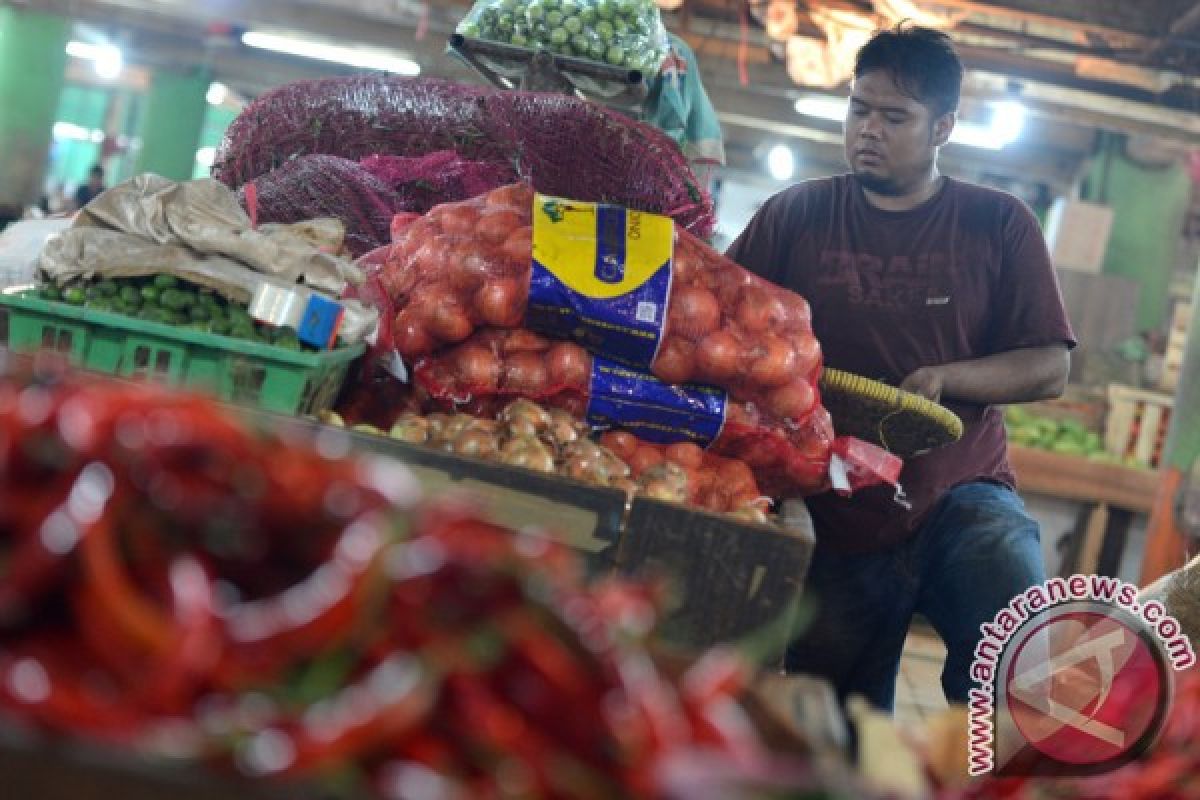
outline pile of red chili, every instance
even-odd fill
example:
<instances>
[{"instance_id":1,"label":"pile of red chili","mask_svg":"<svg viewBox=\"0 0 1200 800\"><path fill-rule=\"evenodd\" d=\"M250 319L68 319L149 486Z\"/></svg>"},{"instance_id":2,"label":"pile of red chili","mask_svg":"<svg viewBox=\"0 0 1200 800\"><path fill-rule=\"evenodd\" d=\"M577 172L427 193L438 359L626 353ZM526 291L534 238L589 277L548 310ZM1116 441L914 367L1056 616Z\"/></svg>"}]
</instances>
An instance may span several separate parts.
<instances>
[{"instance_id":1,"label":"pile of red chili","mask_svg":"<svg viewBox=\"0 0 1200 800\"><path fill-rule=\"evenodd\" d=\"M729 765L730 774L757 773L772 760L735 699L745 675L740 661L715 652L669 680L643 647L657 607L648 588L624 584L585 585L574 555L547 542L491 525L463 502L423 502L408 472L398 465L349 459L344 439L290 441L250 430L205 399L144 387L61 379L53 384L0 379L0 715L47 730L147 752L186 757L252 775L306 780L336 775L379 797L575 797L666 796L671 768L687 761Z\"/></svg>"}]
</instances>

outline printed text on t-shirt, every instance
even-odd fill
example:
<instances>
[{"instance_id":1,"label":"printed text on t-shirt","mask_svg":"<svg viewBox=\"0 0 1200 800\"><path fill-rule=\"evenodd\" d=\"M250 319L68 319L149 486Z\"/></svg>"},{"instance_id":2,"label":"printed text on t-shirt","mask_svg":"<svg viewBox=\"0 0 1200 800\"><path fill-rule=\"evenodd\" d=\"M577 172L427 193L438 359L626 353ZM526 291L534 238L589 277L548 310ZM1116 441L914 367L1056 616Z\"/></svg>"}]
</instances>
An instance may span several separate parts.
<instances>
[{"instance_id":1,"label":"printed text on t-shirt","mask_svg":"<svg viewBox=\"0 0 1200 800\"><path fill-rule=\"evenodd\" d=\"M951 292L949 288L950 260L946 253L892 256L886 260L876 255L834 250L821 251L820 266L816 281L823 288L842 286L846 292L845 300L849 305L885 310L901 310L930 306L943 306L950 302Z\"/></svg>"}]
</instances>

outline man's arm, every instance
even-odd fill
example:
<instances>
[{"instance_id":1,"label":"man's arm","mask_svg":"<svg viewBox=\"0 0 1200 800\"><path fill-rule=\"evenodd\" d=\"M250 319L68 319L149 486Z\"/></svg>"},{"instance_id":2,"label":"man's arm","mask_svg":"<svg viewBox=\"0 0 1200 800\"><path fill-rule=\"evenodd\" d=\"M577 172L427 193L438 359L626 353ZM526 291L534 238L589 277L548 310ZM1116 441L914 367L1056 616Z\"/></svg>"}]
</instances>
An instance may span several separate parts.
<instances>
[{"instance_id":1,"label":"man's arm","mask_svg":"<svg viewBox=\"0 0 1200 800\"><path fill-rule=\"evenodd\" d=\"M919 368L902 381L900 388L923 396L936 402L943 398L982 404L1000 404L1030 402L1058 397L1065 391L1071 359L1066 344L1012 350L975 359Z\"/></svg>"}]
</instances>

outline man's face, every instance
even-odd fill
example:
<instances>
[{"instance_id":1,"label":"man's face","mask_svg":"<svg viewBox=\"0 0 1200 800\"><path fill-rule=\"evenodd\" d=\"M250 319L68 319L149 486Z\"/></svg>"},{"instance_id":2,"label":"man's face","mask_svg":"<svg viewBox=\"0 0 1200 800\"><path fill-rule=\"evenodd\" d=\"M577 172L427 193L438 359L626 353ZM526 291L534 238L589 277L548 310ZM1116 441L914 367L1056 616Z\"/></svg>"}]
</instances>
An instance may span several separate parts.
<instances>
[{"instance_id":1,"label":"man's face","mask_svg":"<svg viewBox=\"0 0 1200 800\"><path fill-rule=\"evenodd\" d=\"M852 171L867 189L886 195L901 195L916 188L929 173L936 157L937 148L945 143L953 127L954 114L947 114L935 119L927 107L898 88L886 70L875 70L855 79L844 124L845 157Z\"/></svg>"},{"instance_id":2,"label":"man's face","mask_svg":"<svg viewBox=\"0 0 1200 800\"><path fill-rule=\"evenodd\" d=\"M101 187L103 184L103 174L91 173L89 176L89 185L94 189Z\"/></svg>"}]
</instances>

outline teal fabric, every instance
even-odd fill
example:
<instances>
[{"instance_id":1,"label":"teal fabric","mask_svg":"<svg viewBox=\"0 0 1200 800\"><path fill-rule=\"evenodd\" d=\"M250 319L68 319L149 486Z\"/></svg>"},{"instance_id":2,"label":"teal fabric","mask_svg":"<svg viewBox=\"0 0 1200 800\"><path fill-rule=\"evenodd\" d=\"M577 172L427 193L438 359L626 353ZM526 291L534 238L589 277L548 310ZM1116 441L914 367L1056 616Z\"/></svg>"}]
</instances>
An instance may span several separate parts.
<instances>
[{"instance_id":1,"label":"teal fabric","mask_svg":"<svg viewBox=\"0 0 1200 800\"><path fill-rule=\"evenodd\" d=\"M724 165L725 159L722 134L716 112L703 87L699 67L694 53L686 43L674 34L669 34L670 49L658 74L651 82L647 105L646 121L662 130L679 144L685 155L691 162Z\"/></svg>"}]
</instances>

